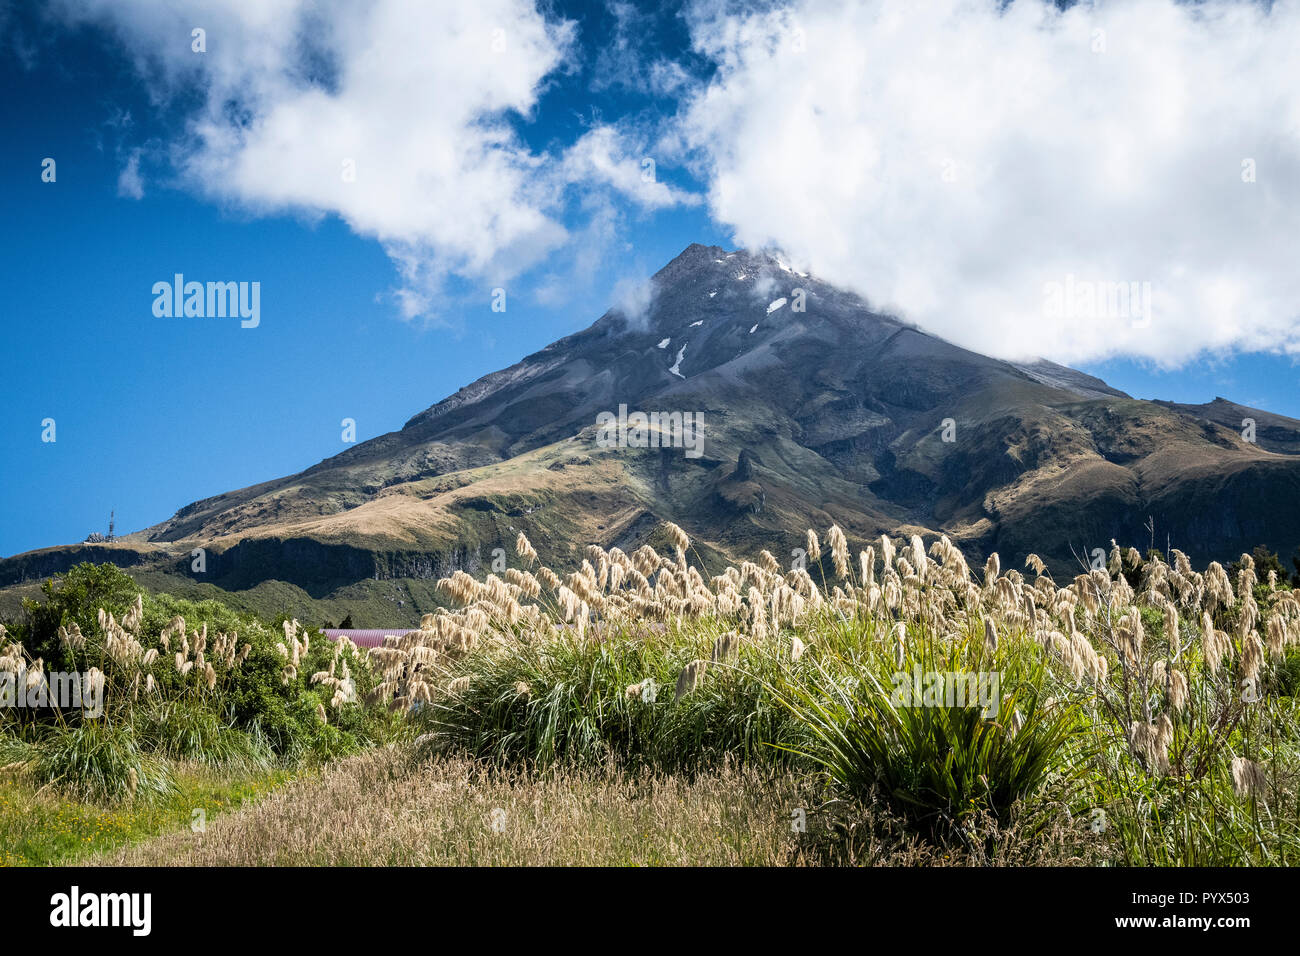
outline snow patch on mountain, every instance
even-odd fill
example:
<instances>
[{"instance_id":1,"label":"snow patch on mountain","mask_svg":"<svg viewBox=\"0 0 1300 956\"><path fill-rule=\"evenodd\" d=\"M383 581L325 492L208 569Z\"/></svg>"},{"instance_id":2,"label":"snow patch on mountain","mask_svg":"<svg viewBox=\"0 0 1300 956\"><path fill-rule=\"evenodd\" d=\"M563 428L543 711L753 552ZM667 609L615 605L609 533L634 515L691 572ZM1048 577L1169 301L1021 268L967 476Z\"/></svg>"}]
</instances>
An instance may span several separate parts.
<instances>
[{"instance_id":1,"label":"snow patch on mountain","mask_svg":"<svg viewBox=\"0 0 1300 956\"><path fill-rule=\"evenodd\" d=\"M680 367L688 344L684 344L677 354L675 363L670 367L669 372L679 377L686 378L680 371Z\"/></svg>"}]
</instances>

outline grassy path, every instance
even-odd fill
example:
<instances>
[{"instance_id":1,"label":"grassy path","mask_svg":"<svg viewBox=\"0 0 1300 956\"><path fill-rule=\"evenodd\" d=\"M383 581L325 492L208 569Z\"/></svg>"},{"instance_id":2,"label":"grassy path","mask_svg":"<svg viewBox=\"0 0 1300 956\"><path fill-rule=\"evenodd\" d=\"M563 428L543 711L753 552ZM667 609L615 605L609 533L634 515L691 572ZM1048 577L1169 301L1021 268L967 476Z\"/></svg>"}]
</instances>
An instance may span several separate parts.
<instances>
[{"instance_id":1,"label":"grassy path","mask_svg":"<svg viewBox=\"0 0 1300 956\"><path fill-rule=\"evenodd\" d=\"M222 815L246 807L299 775L285 770L233 776L196 765L178 767L175 792L160 800L117 807L95 806L39 791L21 780L0 777L0 866L75 865L90 857L128 847L163 833L193 834L192 825L208 826Z\"/></svg>"}]
</instances>

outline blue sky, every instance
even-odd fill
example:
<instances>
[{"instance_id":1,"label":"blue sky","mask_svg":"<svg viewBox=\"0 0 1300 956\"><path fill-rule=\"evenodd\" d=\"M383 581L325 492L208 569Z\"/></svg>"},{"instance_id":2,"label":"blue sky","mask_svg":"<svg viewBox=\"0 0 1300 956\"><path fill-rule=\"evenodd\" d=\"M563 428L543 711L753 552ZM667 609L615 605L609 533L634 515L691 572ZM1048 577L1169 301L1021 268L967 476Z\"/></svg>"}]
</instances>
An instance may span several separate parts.
<instances>
[{"instance_id":1,"label":"blue sky","mask_svg":"<svg viewBox=\"0 0 1300 956\"><path fill-rule=\"evenodd\" d=\"M788 171L757 169L745 158L747 117L765 103L792 111L776 130L797 126L802 106L766 92L761 22L742 7L558 3L541 11L519 0L492 0L514 46L500 97L526 107L457 111L448 104L479 90L447 88L425 104L429 124L450 123L448 136L407 144L386 184L367 180L364 201L338 198L268 150L257 153L239 134L317 108L340 129L392 107L391 90L372 104L360 82L362 53L342 40L307 57L298 43L270 53L325 64L307 78L272 67L221 45L238 30L264 31L213 0L161 35L180 39L163 53L146 5L61 2L39 7L0 0L0 87L3 93L3 291L6 314L4 397L0 404L0 556L73 541L106 528L110 508L122 533L155 524L193 500L295 472L343 450L341 419L355 418L358 441L383 434L460 387L590 323L691 242L776 245L871 297L878 276L885 302L907 312L912 278L879 268L861 275L818 245L818 230L782 229L790 209L755 206L796 180ZM1200 402L1219 396L1300 418L1296 369L1288 355L1261 353L1259 328L1218 337L1212 316L1190 315L1185 335L1172 312L1156 322L1166 338L1113 353L1069 338L1055 355L1137 396ZM233 319L156 318L151 287L179 272L192 279L261 282L261 323L248 330ZM502 135L513 137L499 187L431 183L422 156L481 131L485 121L496 131L462 162L471 170L500 155ZM428 226L404 214L409 181L433 209L470 209L499 225L500 243L484 245L474 223ZM190 74L188 22L210 21L208 58ZM951 313L960 287L936 304L917 299L917 321L955 339L953 330L923 317ZM997 354L1013 332L991 320L986 339L961 343ZM1262 216L1259 227L1294 250L1293 221ZM818 174L797 177L806 204L820 200ZM808 15L798 29L812 41L834 28ZM507 310L492 312L491 289L507 289ZM246 109L246 118L220 128L231 103ZM1284 305L1270 321L1288 329L1295 307ZM40 179L46 156L58 163L55 183ZM1193 266L1204 252L1170 240ZM657 162L652 183L640 176L647 153ZM56 420L56 442L41 441L46 418ZM970 301L985 304L985 287L973 281ZM1186 339L1196 350L1190 357L1167 343ZM896 241L884 218L877 239ZM1259 299L1277 306L1285 287ZM1284 136L1279 163L1295 156ZM871 206L845 212L879 219Z\"/></svg>"}]
</instances>

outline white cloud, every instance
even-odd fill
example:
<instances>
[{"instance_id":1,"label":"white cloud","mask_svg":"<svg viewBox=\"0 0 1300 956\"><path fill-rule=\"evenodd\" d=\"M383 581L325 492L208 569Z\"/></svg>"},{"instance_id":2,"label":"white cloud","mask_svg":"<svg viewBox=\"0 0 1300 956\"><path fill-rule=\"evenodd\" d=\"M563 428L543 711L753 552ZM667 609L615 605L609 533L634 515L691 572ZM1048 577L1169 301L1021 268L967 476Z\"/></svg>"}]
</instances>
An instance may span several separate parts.
<instances>
[{"instance_id":1,"label":"white cloud","mask_svg":"<svg viewBox=\"0 0 1300 956\"><path fill-rule=\"evenodd\" d=\"M694 45L718 64L718 76L689 102L677 132L709 180L709 209L746 246L777 245L826 279L852 286L874 303L975 350L1006 356L1037 354L1069 362L1127 353L1174 365L1205 351L1300 347L1300 82L1293 55L1300 42L1300 4L1214 0L1187 6L1164 0L1114 0L1060 10L1043 1L935 0L920 7L906 0L798 0L787 8L743 13L719 3L701 3L691 12ZM1151 319L1050 317L1052 282L1079 290L1087 283L1150 282ZM1257 181L1243 183L1243 160L1254 160Z\"/></svg>"},{"instance_id":2,"label":"white cloud","mask_svg":"<svg viewBox=\"0 0 1300 956\"><path fill-rule=\"evenodd\" d=\"M616 282L613 294L613 310L621 313L633 328L645 328L652 307L657 294L657 288L652 278L644 277L625 276Z\"/></svg>"},{"instance_id":3,"label":"white cloud","mask_svg":"<svg viewBox=\"0 0 1300 956\"><path fill-rule=\"evenodd\" d=\"M618 235L624 224L621 212L607 195L588 192L580 201L583 225L571 231L562 256L553 256L542 269L532 293L534 301L544 306L553 308L565 304L597 287L597 280L612 254L618 252Z\"/></svg>"},{"instance_id":4,"label":"white cloud","mask_svg":"<svg viewBox=\"0 0 1300 956\"><path fill-rule=\"evenodd\" d=\"M638 11L635 5L625 0L607 0L605 7L613 22L612 28L600 41L593 66L591 83L592 89L601 90L621 86L633 86L643 80L646 65L637 37L644 37L653 26L653 18L648 12Z\"/></svg>"},{"instance_id":5,"label":"white cloud","mask_svg":"<svg viewBox=\"0 0 1300 956\"><path fill-rule=\"evenodd\" d=\"M143 181L139 170L141 150L136 148L131 153L125 166L119 175L118 182L118 196L139 200L144 197Z\"/></svg>"},{"instance_id":6,"label":"white cloud","mask_svg":"<svg viewBox=\"0 0 1300 956\"><path fill-rule=\"evenodd\" d=\"M567 150L565 155L566 177L570 182L581 182L591 186L607 185L645 209L656 209L680 205L696 205L702 199L659 180L658 166L643 141L634 134L608 125L600 125L588 131Z\"/></svg>"},{"instance_id":7,"label":"white cloud","mask_svg":"<svg viewBox=\"0 0 1300 956\"><path fill-rule=\"evenodd\" d=\"M188 117L186 139L173 145L172 159L184 182L203 194L260 213L290 211L339 215L356 233L379 240L397 265L404 284L395 296L408 316L434 310L444 281L451 274L497 283L533 265L565 241L568 233L555 214L563 184L547 173L548 157L531 152L509 126L508 113L529 114L545 77L563 63L573 36L573 24L547 21L528 0L477 0L473 3L345 2L203 0L180 9L148 0L62 0L57 6L66 20L100 22L115 30L160 104L197 85L203 101ZM205 29L206 53L192 51L191 30Z\"/></svg>"},{"instance_id":8,"label":"white cloud","mask_svg":"<svg viewBox=\"0 0 1300 956\"><path fill-rule=\"evenodd\" d=\"M689 86L692 81L691 77L681 64L675 61L664 59L658 59L649 65L647 80L650 90L659 96L672 96L680 94L682 90Z\"/></svg>"},{"instance_id":9,"label":"white cloud","mask_svg":"<svg viewBox=\"0 0 1300 956\"><path fill-rule=\"evenodd\" d=\"M591 72L590 87L596 91L621 88L635 93L666 97L675 96L692 78L680 63L665 56L656 37L660 27L659 20L667 13L665 9L646 4L642 10L626 0L606 0L605 7L613 24L596 38L596 53Z\"/></svg>"}]
</instances>

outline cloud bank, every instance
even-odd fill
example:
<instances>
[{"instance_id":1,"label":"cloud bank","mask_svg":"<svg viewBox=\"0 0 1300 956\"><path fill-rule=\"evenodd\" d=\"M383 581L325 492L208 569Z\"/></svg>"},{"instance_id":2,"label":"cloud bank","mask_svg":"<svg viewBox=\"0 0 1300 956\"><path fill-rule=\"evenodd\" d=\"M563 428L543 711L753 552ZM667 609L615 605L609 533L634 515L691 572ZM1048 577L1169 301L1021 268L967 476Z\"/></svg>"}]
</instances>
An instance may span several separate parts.
<instances>
[{"instance_id":1,"label":"cloud bank","mask_svg":"<svg viewBox=\"0 0 1300 956\"><path fill-rule=\"evenodd\" d=\"M1300 81L1292 58L1300 43L1300 4L1154 0L1115 0L1060 9L1042 0L930 0L922 6L906 0L800 2L756 12L717 2L697 3L690 18L695 49L718 64L715 79L689 97L679 122L678 146L694 152L712 215L748 247L777 246L828 280L852 287L873 302L969 348L1006 357L1041 355L1068 362L1130 354L1173 366L1206 351L1300 349ZM1130 309L1117 308L1120 290L1134 293Z\"/></svg>"},{"instance_id":2,"label":"cloud bank","mask_svg":"<svg viewBox=\"0 0 1300 956\"><path fill-rule=\"evenodd\" d=\"M530 0L476 0L472 3L412 3L401 0L316 2L312 0L203 0L180 8L147 0L60 0L55 9L66 22L98 24L112 30L160 105L198 94L198 105L186 113L184 138L173 144L171 160L183 183L200 193L260 214L290 211L312 215L337 214L358 234L380 241L402 276L395 298L406 316L436 314L449 276L495 285L546 259L570 239L562 211L570 189L606 188L639 205L658 209L688 198L659 182L643 180L640 155L629 155L613 127L596 126L562 156L533 152L517 136L510 120L532 113L548 76L564 66L575 38L575 24L544 16ZM144 188L137 163L122 175L122 195L140 197Z\"/></svg>"},{"instance_id":3,"label":"cloud bank","mask_svg":"<svg viewBox=\"0 0 1300 956\"><path fill-rule=\"evenodd\" d=\"M613 35L582 38L595 52L586 90L644 89L680 107L595 118L565 144L532 148L515 132L518 118L535 119L547 85L582 70L577 26L524 0L426 4L394 0L197 0L183 8L150 0L51 0L50 8L67 23L94 23L112 31L158 104L183 110L184 133L169 145L170 166L189 189L252 212L340 216L357 234L380 241L399 271L394 299L407 317L437 315L453 278L488 289L544 263L535 299L552 306L625 247L625 217L695 204L700 195L665 182L649 160L688 162L707 198L710 216L748 247L778 246L789 260L957 343L1003 357L1046 356L1066 363L1134 355L1167 366L1234 350L1300 350L1300 78L1292 63L1300 41L1300 1L1096 0L1061 10L1048 0L782 0L698 0L685 11L693 49L673 52L646 43L653 24L645 8L612 0ZM151 185L135 153L118 181L121 196L141 198Z\"/></svg>"}]
</instances>

